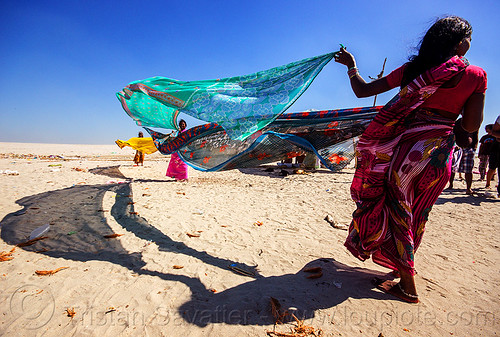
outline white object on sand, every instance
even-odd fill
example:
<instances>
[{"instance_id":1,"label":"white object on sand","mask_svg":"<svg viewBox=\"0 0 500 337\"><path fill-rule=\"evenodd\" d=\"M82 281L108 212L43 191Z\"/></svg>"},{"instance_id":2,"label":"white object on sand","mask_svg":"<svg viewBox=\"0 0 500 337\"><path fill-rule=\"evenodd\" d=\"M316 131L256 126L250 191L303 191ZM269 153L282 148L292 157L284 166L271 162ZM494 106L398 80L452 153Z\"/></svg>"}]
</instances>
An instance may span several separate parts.
<instances>
[{"instance_id":1,"label":"white object on sand","mask_svg":"<svg viewBox=\"0 0 500 337\"><path fill-rule=\"evenodd\" d=\"M30 235L29 240L32 240L42 236L47 233L50 228L50 224L46 224L46 225L41 226L32 231Z\"/></svg>"},{"instance_id":2,"label":"white object on sand","mask_svg":"<svg viewBox=\"0 0 500 337\"><path fill-rule=\"evenodd\" d=\"M0 169L0 174L11 175L19 175L19 172L14 170L7 170L1 171Z\"/></svg>"}]
</instances>

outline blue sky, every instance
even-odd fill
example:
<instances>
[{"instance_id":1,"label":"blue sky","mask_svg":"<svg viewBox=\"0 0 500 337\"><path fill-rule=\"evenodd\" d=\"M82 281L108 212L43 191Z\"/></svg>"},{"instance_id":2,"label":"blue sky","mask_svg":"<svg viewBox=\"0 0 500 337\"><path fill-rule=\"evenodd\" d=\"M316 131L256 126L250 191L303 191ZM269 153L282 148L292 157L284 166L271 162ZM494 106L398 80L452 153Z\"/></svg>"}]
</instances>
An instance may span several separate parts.
<instances>
[{"instance_id":1,"label":"blue sky","mask_svg":"<svg viewBox=\"0 0 500 337\"><path fill-rule=\"evenodd\" d=\"M154 76L162 76L183 80L213 79L247 74L333 51L342 43L356 56L361 75L366 79L379 73L387 56L386 74L406 61L429 26L440 16L451 14L465 17L473 26L472 45L467 57L471 63L483 67L488 75L484 123L491 123L500 113L500 71L499 62L500 2L475 0L435 1L348 1L320 0L184 1L107 1L101 0L29 1L0 1L0 142L72 143L79 144L111 144L117 139L128 139L141 130L123 111L114 94L130 82ZM373 105L373 98L357 99L350 88L345 67L331 61L307 90L287 112L315 109L331 109ZM377 102L382 105L397 92L392 91L378 97Z\"/></svg>"}]
</instances>

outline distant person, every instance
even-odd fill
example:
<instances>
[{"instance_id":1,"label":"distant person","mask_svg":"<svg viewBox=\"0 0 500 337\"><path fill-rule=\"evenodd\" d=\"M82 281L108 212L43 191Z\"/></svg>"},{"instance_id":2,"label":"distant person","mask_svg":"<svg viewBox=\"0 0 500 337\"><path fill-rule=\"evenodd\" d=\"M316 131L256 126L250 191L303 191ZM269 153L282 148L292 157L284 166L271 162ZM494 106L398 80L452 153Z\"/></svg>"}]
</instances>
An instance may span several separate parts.
<instances>
[{"instance_id":1,"label":"distant person","mask_svg":"<svg viewBox=\"0 0 500 337\"><path fill-rule=\"evenodd\" d=\"M486 183L485 188L490 188L491 182L495 180L495 173L499 166L499 160L500 142L495 139L495 140L492 145L488 162L488 170L486 176Z\"/></svg>"},{"instance_id":2,"label":"distant person","mask_svg":"<svg viewBox=\"0 0 500 337\"><path fill-rule=\"evenodd\" d=\"M182 160L177 152L172 153L166 174L166 176L176 179L176 181L188 181L188 165ZM185 121L182 118L179 122L179 129L181 133L186 129L187 125Z\"/></svg>"},{"instance_id":3,"label":"distant person","mask_svg":"<svg viewBox=\"0 0 500 337\"><path fill-rule=\"evenodd\" d=\"M357 97L370 97L400 86L400 92L381 109L359 139L357 150L357 165L351 188L351 195L356 204L345 245L353 255L363 261L371 257L377 263L400 274L399 283L389 279L376 279L372 281L378 289L411 303L419 303L415 281L415 254L421 242L430 211L449 181L451 168L450 156L454 146L453 127L459 115L463 115L459 126L468 132L476 132L481 125L487 80L485 70L471 64L463 57L470 47L472 28L466 20L455 16L449 16L436 21L425 34L419 46L418 54L411 57L409 61L386 76L367 82L360 75L353 55L343 48L335 55L335 61L347 66L347 72L352 89Z\"/></svg>"},{"instance_id":4,"label":"distant person","mask_svg":"<svg viewBox=\"0 0 500 337\"><path fill-rule=\"evenodd\" d=\"M133 160L134 162L134 166L143 166L144 158L144 153L138 150L137 149ZM139 132L138 135L139 138L143 138L143 132Z\"/></svg>"},{"instance_id":5,"label":"distant person","mask_svg":"<svg viewBox=\"0 0 500 337\"><path fill-rule=\"evenodd\" d=\"M451 174L450 176L448 189L453 189L453 185L456 172L457 172L461 161L462 155L462 149L457 145L455 145L452 154Z\"/></svg>"},{"instance_id":6,"label":"distant person","mask_svg":"<svg viewBox=\"0 0 500 337\"><path fill-rule=\"evenodd\" d=\"M500 115L499 115L496 120L492 127L488 132L487 130L488 134L489 134L493 136L498 140L496 141L500 141Z\"/></svg>"},{"instance_id":7,"label":"distant person","mask_svg":"<svg viewBox=\"0 0 500 337\"><path fill-rule=\"evenodd\" d=\"M496 142L493 147L490 156L490 168L497 169L497 179L500 180L500 114L493 125L491 129L487 130L488 134L496 138ZM497 190L499 198L500 196L500 181L497 185Z\"/></svg>"},{"instance_id":8,"label":"distant person","mask_svg":"<svg viewBox=\"0 0 500 337\"><path fill-rule=\"evenodd\" d=\"M458 171L460 173L464 173L466 184L466 195L473 195L472 187L473 175L474 162L475 152L477 147L478 141L478 131L472 133L468 133L467 137L468 137L467 145L461 148L463 152Z\"/></svg>"},{"instance_id":9,"label":"distant person","mask_svg":"<svg viewBox=\"0 0 500 337\"><path fill-rule=\"evenodd\" d=\"M485 179L488 167L489 159L492 148L496 140L492 135L486 134L479 140L480 145L478 153L479 160L479 164L480 180L482 181ZM491 130L493 125L489 124L485 126L485 131Z\"/></svg>"}]
</instances>

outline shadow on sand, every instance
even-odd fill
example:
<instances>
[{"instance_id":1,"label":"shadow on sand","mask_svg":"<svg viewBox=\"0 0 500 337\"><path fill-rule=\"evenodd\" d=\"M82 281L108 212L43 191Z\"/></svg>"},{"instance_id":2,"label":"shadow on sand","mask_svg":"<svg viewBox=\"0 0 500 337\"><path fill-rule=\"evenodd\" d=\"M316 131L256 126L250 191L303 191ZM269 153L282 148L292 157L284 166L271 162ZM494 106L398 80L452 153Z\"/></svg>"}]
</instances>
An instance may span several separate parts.
<instances>
[{"instance_id":1,"label":"shadow on sand","mask_svg":"<svg viewBox=\"0 0 500 337\"><path fill-rule=\"evenodd\" d=\"M51 227L47 238L23 249L52 257L84 262L93 260L104 261L122 266L138 274L155 276L167 281L182 282L191 289L191 299L178 308L178 315L187 322L201 326L213 323L268 325L274 322L270 310L270 296L278 299L285 309L291 306L297 308L296 317L311 318L315 316L315 310L334 307L349 298L363 298L388 299L387 295L371 289L369 280L375 276L385 276L383 274L365 269L348 267L332 259L321 259L310 262L309 265L322 267L324 276L318 279L307 279L305 272L267 277L260 276L254 267L238 263L241 268L252 271L256 274L256 278L243 277L249 281L240 285L214 294L197 278L145 269L145 264L140 253L129 253L117 239L105 239L102 235L113 234L112 230L103 214L103 199L106 192L116 192L115 202L110 211L111 215L120 226L145 241L152 241L157 244L160 250L192 256L207 264L226 270L234 261L213 256L203 251L198 251L181 242L173 240L167 235L149 224L146 219L133 214L133 198L130 182L121 184L89 185L80 185L25 197L16 201L23 209L5 216L0 223L0 237L8 244L15 245L25 241L33 230L43 224L50 223ZM103 168L98 172L113 174L117 179L121 173L117 167Z\"/></svg>"},{"instance_id":2,"label":"shadow on sand","mask_svg":"<svg viewBox=\"0 0 500 337\"><path fill-rule=\"evenodd\" d=\"M302 171L306 174L314 173L317 174L352 174L342 171L334 172L330 170L324 168L315 170L305 170L302 168L294 168L282 166L272 165L262 165L262 166L251 168L241 168L237 169L242 173L245 174L261 176L265 176L273 178L283 178L289 175L295 175L297 171Z\"/></svg>"},{"instance_id":3,"label":"shadow on sand","mask_svg":"<svg viewBox=\"0 0 500 337\"><path fill-rule=\"evenodd\" d=\"M475 206L480 206L485 203L495 203L500 201L499 199L495 199L487 196L484 191L480 191L476 192L472 195L468 195L465 193L466 189L460 189L456 188L454 189L445 189L442 193L443 196L451 196L454 198L445 198L439 197L435 204L440 205L448 203L459 204L467 204Z\"/></svg>"}]
</instances>

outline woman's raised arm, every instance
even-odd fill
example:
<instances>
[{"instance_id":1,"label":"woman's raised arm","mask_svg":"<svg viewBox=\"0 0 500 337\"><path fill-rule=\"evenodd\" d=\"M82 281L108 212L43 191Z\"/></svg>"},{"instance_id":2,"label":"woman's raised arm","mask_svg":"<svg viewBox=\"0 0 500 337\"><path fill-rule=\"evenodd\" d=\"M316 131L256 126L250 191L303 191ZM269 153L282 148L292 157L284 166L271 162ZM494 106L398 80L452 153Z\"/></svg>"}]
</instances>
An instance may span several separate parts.
<instances>
[{"instance_id":1,"label":"woman's raised arm","mask_svg":"<svg viewBox=\"0 0 500 337\"><path fill-rule=\"evenodd\" d=\"M344 48L341 48L339 52L337 52L334 58L336 62L346 65L348 69L348 73L350 80L351 86L353 91L358 98L367 97L379 94L387 91L391 89L385 77L383 77L367 83L360 75L356 65L355 57Z\"/></svg>"}]
</instances>

